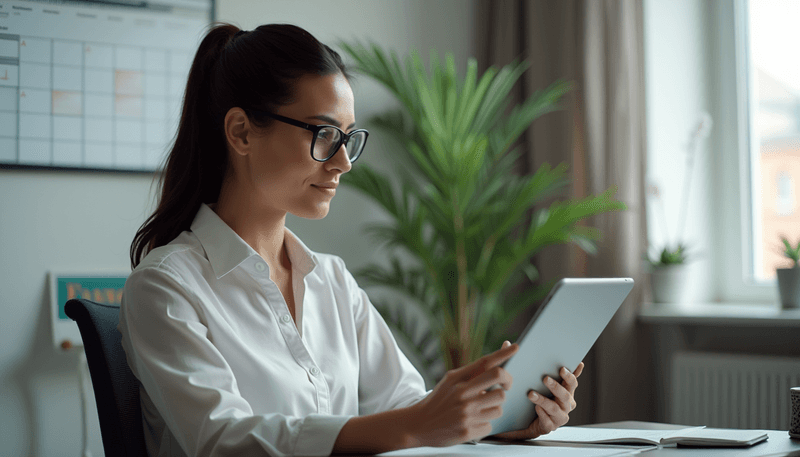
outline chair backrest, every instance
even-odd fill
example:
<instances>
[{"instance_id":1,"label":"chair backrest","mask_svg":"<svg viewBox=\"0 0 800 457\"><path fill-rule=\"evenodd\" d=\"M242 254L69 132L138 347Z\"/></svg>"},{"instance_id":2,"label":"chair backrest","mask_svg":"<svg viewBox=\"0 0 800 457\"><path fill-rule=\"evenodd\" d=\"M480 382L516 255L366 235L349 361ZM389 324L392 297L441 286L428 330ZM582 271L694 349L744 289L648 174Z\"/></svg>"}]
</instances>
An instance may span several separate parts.
<instances>
[{"instance_id":1,"label":"chair backrest","mask_svg":"<svg viewBox=\"0 0 800 457\"><path fill-rule=\"evenodd\" d=\"M117 329L119 318L119 307L97 303L84 299L72 299L65 304L65 314L78 323L87 359L95 396L105 454L109 456L146 456L139 390L139 383L128 366L125 353L121 345L121 335Z\"/></svg>"}]
</instances>

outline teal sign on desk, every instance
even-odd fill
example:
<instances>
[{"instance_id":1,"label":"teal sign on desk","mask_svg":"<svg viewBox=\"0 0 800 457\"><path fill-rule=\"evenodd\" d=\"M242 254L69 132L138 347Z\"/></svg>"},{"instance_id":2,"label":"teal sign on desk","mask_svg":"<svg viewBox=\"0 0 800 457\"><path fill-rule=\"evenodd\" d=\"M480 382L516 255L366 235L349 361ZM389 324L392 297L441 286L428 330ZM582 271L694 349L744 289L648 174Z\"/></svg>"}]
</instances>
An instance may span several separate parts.
<instances>
[{"instance_id":1,"label":"teal sign on desk","mask_svg":"<svg viewBox=\"0 0 800 457\"><path fill-rule=\"evenodd\" d=\"M57 299L60 319L69 319L64 312L64 306L67 301L74 298L82 298L94 301L94 302L118 306L120 305L124 285L127 277L123 276L103 276L87 277L65 276L56 276Z\"/></svg>"}]
</instances>

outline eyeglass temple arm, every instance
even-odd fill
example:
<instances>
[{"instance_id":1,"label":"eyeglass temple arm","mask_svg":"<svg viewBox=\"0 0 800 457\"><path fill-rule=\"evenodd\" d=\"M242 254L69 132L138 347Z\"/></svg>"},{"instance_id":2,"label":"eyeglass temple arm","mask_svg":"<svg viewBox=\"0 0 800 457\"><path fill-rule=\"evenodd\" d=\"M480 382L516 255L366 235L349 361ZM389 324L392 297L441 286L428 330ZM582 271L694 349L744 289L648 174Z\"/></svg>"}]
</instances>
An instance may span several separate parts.
<instances>
[{"instance_id":1,"label":"eyeglass temple arm","mask_svg":"<svg viewBox=\"0 0 800 457\"><path fill-rule=\"evenodd\" d=\"M320 126L313 125L305 123L299 121L266 111L256 110L251 109L249 111L256 114L265 116L282 121L282 122L299 127L309 130L315 131L320 129Z\"/></svg>"}]
</instances>

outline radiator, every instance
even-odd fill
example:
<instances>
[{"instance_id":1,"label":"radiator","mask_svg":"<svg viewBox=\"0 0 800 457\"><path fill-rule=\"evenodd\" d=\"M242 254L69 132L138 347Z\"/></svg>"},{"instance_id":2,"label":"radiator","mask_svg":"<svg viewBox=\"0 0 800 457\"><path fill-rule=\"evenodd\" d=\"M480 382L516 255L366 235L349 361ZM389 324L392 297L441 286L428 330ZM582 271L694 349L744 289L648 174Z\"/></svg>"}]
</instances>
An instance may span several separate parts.
<instances>
[{"instance_id":1,"label":"radiator","mask_svg":"<svg viewBox=\"0 0 800 457\"><path fill-rule=\"evenodd\" d=\"M779 357L688 352L678 352L673 357L670 408L670 422L678 424L734 428L788 430L790 413L790 388L800 386L800 359Z\"/></svg>"}]
</instances>

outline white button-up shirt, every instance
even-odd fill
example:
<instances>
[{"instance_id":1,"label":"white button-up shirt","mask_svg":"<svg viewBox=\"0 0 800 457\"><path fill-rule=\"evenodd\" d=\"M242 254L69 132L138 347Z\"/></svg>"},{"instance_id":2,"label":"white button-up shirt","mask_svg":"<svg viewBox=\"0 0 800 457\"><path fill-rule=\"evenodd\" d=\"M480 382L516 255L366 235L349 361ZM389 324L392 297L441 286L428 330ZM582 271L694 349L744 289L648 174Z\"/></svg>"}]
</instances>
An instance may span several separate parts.
<instances>
[{"instance_id":1,"label":"white button-up shirt","mask_svg":"<svg viewBox=\"0 0 800 457\"><path fill-rule=\"evenodd\" d=\"M269 277L269 267L260 256L204 203L190 227L170 243L150 252L126 280L121 307L119 329L129 365L142 386L140 390L147 450L151 456L329 455L340 431L349 418L412 405L426 395L423 379L400 350L386 324L338 256L311 252L288 228L284 241L291 261L297 323L293 321L286 302L277 285Z\"/></svg>"}]
</instances>

